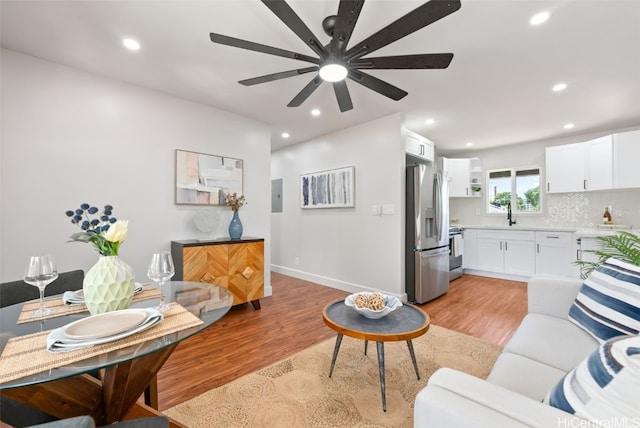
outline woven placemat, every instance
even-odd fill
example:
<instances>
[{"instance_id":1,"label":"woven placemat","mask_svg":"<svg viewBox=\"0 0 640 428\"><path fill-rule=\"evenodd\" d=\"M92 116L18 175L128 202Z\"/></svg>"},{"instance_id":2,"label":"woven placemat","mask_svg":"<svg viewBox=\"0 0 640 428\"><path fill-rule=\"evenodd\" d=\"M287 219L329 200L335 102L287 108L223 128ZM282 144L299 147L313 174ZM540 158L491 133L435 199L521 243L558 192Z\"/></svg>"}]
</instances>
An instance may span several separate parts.
<instances>
[{"instance_id":1,"label":"woven placemat","mask_svg":"<svg viewBox=\"0 0 640 428\"><path fill-rule=\"evenodd\" d=\"M40 307L39 299L29 301L24 304L23 308L16 324L38 321L78 313L86 312L87 308L84 304L80 305L65 305L61 296L46 298L44 301L45 306L55 311L54 313L41 317L33 317L30 315ZM150 284L146 284L140 293L134 295L132 302L134 302L161 297L160 289Z\"/></svg>"},{"instance_id":2,"label":"woven placemat","mask_svg":"<svg viewBox=\"0 0 640 428\"><path fill-rule=\"evenodd\" d=\"M178 304L173 303L171 308L163 313L164 319L157 325L149 329L125 338L112 342L96 345L91 347L69 352L55 353L49 352L46 347L46 341L49 331L36 333L9 339L0 357L0 384L27 376L60 367L109 352L155 339L171 333L200 325L204 322Z\"/></svg>"}]
</instances>

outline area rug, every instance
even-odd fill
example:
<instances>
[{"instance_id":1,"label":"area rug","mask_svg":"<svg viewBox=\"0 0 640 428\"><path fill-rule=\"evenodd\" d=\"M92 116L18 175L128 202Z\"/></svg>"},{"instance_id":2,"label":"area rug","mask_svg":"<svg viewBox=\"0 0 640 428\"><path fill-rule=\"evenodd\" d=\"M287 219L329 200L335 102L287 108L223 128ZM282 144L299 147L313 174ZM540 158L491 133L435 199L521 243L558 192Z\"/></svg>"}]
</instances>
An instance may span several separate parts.
<instances>
[{"instance_id":1,"label":"area rug","mask_svg":"<svg viewBox=\"0 0 640 428\"><path fill-rule=\"evenodd\" d=\"M432 325L427 333L413 341L421 379L417 380L406 342L385 342L385 362L387 411L383 413L382 406L376 347L374 343L369 343L367 355L364 355L364 341L347 337L343 339L332 377L328 375L335 339L328 340L306 349L285 360L241 378L166 410L165 414L190 428L219 427L342 427L413 427L413 405L416 395L426 384L431 374L440 367L454 368L485 379L501 351L500 347L470 336Z\"/></svg>"}]
</instances>

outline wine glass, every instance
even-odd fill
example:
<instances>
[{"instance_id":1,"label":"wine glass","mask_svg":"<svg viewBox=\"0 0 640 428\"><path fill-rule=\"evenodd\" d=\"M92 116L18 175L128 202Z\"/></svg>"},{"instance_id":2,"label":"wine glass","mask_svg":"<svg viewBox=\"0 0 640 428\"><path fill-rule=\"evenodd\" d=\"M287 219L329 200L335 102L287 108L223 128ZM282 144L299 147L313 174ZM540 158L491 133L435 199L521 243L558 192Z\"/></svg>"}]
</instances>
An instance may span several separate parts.
<instances>
[{"instance_id":1,"label":"wine glass","mask_svg":"<svg viewBox=\"0 0 640 428\"><path fill-rule=\"evenodd\" d=\"M163 252L153 254L148 268L148 278L157 283L161 293L161 302L157 308L161 313L171 308L169 304L165 303L164 283L174 276L175 270L171 254L169 251L161 251Z\"/></svg>"},{"instance_id":2,"label":"wine glass","mask_svg":"<svg viewBox=\"0 0 640 428\"><path fill-rule=\"evenodd\" d=\"M48 253L44 255L34 256L30 257L27 267L25 268L24 279L25 283L38 287L40 294L40 308L31 314L31 317L43 317L54 313L55 311L44 306L44 293L45 287L56 279L58 275L54 257Z\"/></svg>"}]
</instances>

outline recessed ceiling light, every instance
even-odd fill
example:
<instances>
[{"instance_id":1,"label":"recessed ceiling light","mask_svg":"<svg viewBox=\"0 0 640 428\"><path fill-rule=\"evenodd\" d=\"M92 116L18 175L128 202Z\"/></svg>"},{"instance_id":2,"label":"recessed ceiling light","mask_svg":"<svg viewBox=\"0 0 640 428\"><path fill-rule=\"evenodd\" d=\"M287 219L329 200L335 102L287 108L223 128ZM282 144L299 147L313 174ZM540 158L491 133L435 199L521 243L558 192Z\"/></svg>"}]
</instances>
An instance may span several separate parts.
<instances>
[{"instance_id":1,"label":"recessed ceiling light","mask_svg":"<svg viewBox=\"0 0 640 428\"><path fill-rule=\"evenodd\" d=\"M140 43L137 41L133 39L129 38L125 38L122 42L124 46L131 50L139 50L140 48Z\"/></svg>"},{"instance_id":2,"label":"recessed ceiling light","mask_svg":"<svg viewBox=\"0 0 640 428\"><path fill-rule=\"evenodd\" d=\"M435 120L431 118L430 118L425 121L425 123L428 125L433 125L435 122Z\"/></svg>"},{"instance_id":3,"label":"recessed ceiling light","mask_svg":"<svg viewBox=\"0 0 640 428\"><path fill-rule=\"evenodd\" d=\"M473 146L473 142L467 142L466 145L468 147Z\"/></svg>"},{"instance_id":4,"label":"recessed ceiling light","mask_svg":"<svg viewBox=\"0 0 640 428\"><path fill-rule=\"evenodd\" d=\"M315 109L311 110L311 115L315 116L319 116L321 113L322 112L318 109Z\"/></svg>"},{"instance_id":5,"label":"recessed ceiling light","mask_svg":"<svg viewBox=\"0 0 640 428\"><path fill-rule=\"evenodd\" d=\"M564 125L564 129L570 129L574 128L575 125L572 123L568 123Z\"/></svg>"},{"instance_id":6,"label":"recessed ceiling light","mask_svg":"<svg viewBox=\"0 0 640 428\"><path fill-rule=\"evenodd\" d=\"M558 83L552 87L552 90L555 92L559 92L564 90L567 88L567 84L565 83Z\"/></svg>"},{"instance_id":7,"label":"recessed ceiling light","mask_svg":"<svg viewBox=\"0 0 640 428\"><path fill-rule=\"evenodd\" d=\"M286 139L290 137L290 134L288 132L284 132L281 134L282 138L285 138Z\"/></svg>"},{"instance_id":8,"label":"recessed ceiling light","mask_svg":"<svg viewBox=\"0 0 640 428\"><path fill-rule=\"evenodd\" d=\"M530 21L530 24L536 26L541 24L545 22L549 19L550 15L551 14L547 11L543 11L538 13L531 17Z\"/></svg>"}]
</instances>

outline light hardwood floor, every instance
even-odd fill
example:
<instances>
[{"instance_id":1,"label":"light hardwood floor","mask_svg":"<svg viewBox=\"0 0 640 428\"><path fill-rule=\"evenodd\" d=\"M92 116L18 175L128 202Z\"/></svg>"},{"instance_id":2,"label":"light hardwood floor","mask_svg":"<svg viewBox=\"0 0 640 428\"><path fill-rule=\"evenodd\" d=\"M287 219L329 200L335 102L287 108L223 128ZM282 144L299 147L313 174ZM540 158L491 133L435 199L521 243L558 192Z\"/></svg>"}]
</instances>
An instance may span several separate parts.
<instances>
[{"instance_id":1,"label":"light hardwood floor","mask_svg":"<svg viewBox=\"0 0 640 428\"><path fill-rule=\"evenodd\" d=\"M346 297L349 293L272 272L273 295L260 300L262 309L256 310L249 304L234 306L223 319L203 332L181 343L158 375L160 411L166 409L233 380L286 358L318 342L335 337L335 332L327 327L322 320L322 310L327 303ZM471 335L499 345L505 345L526 313L526 283L463 274L463 277L452 282L449 292L439 298L420 306L430 315L433 324Z\"/></svg>"}]
</instances>

